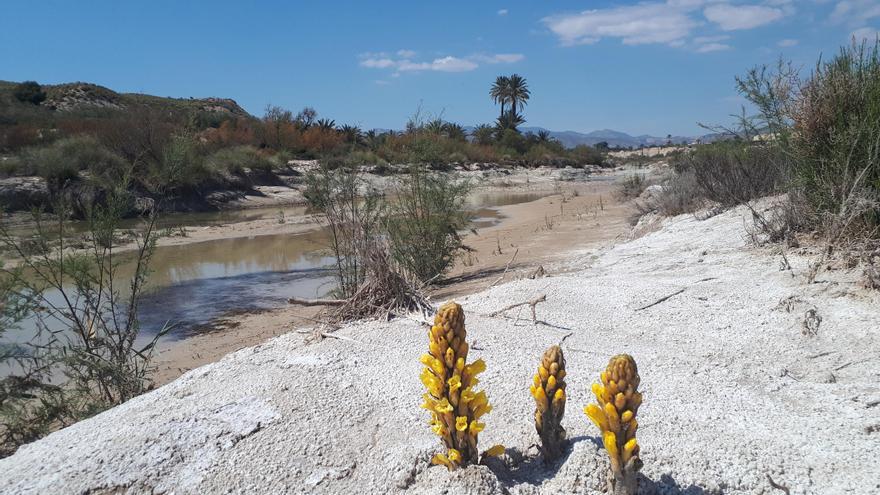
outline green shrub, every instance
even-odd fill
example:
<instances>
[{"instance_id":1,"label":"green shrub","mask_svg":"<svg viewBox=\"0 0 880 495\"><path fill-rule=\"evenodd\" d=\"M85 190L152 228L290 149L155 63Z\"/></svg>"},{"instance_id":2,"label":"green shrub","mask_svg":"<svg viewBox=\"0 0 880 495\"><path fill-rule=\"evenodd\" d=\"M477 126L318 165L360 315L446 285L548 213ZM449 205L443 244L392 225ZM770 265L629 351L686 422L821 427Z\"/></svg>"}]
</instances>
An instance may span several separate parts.
<instances>
[{"instance_id":1,"label":"green shrub","mask_svg":"<svg viewBox=\"0 0 880 495\"><path fill-rule=\"evenodd\" d=\"M606 163L605 155L595 148L585 145L578 145L569 152L570 156L575 160L583 164L604 166Z\"/></svg>"},{"instance_id":2,"label":"green shrub","mask_svg":"<svg viewBox=\"0 0 880 495\"><path fill-rule=\"evenodd\" d=\"M275 164L272 160L260 153L257 149L250 146L237 146L230 148L224 148L217 151L207 157L206 160L208 167L216 171L225 171L238 174L242 173L247 169L257 171L270 171L274 168Z\"/></svg>"},{"instance_id":3,"label":"green shrub","mask_svg":"<svg viewBox=\"0 0 880 495\"><path fill-rule=\"evenodd\" d=\"M726 207L730 207L779 192L782 185L786 159L777 146L756 144L740 141L725 141L699 146L691 152L681 156L673 165L678 172L691 171L697 188L696 192L704 198Z\"/></svg>"},{"instance_id":4,"label":"green shrub","mask_svg":"<svg viewBox=\"0 0 880 495\"><path fill-rule=\"evenodd\" d=\"M386 225L391 245L391 256L404 270L422 282L426 282L445 273L453 264L456 257L464 247L459 232L467 227L470 218L463 207L471 185L453 176L428 172L414 165L398 182L393 191L396 200L391 203Z\"/></svg>"},{"instance_id":5,"label":"green shrub","mask_svg":"<svg viewBox=\"0 0 880 495\"><path fill-rule=\"evenodd\" d=\"M13 90L13 96L18 100L22 102L38 105L46 99L46 94L38 83L34 81L25 81L15 86Z\"/></svg>"},{"instance_id":6,"label":"green shrub","mask_svg":"<svg viewBox=\"0 0 880 495\"><path fill-rule=\"evenodd\" d=\"M647 182L644 174L634 173L629 175L622 180L620 184L620 193L623 198L636 198L644 191L647 186Z\"/></svg>"},{"instance_id":7,"label":"green shrub","mask_svg":"<svg viewBox=\"0 0 880 495\"><path fill-rule=\"evenodd\" d=\"M832 59L819 63L808 78L802 79L790 65L781 64L776 71L769 71L766 67L752 69L745 77L737 79L739 90L759 111L756 127L765 133L764 139L768 145L777 147L788 157L787 170L791 178L786 187L797 211L806 216L798 224L824 227L833 238L867 235L877 239L880 220L880 94L880 41L868 44L846 46Z\"/></svg>"},{"instance_id":8,"label":"green shrub","mask_svg":"<svg viewBox=\"0 0 880 495\"><path fill-rule=\"evenodd\" d=\"M98 180L110 177L119 178L127 167L125 162L119 157L100 145L95 139L85 136L79 136L59 140L46 147L27 149L21 156L24 170L35 173L44 178L52 189L56 190L61 188L68 182L78 180L82 171L87 171Z\"/></svg>"}]
</instances>

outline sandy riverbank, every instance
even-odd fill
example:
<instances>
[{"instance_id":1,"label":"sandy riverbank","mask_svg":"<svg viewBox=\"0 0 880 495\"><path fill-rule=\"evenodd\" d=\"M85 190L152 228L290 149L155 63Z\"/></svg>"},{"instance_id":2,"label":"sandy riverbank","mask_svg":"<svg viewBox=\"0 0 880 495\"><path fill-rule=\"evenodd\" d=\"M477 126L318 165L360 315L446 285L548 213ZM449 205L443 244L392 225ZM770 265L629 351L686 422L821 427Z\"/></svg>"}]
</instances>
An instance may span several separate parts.
<instances>
[{"instance_id":1,"label":"sandy riverbank","mask_svg":"<svg viewBox=\"0 0 880 495\"><path fill-rule=\"evenodd\" d=\"M540 266L546 266L576 250L596 249L626 235L629 227L627 221L632 211L630 206L621 202L616 194L618 178L623 172L605 172L598 181L561 181L551 171L516 174L503 183L491 182L482 186L481 191L503 190L514 192L545 192L551 195L532 202L496 207L501 223L466 234L465 241L471 251L460 259L446 281L429 291L431 299L438 301L478 291L492 284L528 276ZM227 316L216 321L199 334L162 346L156 358L157 371L155 377L157 384L164 384L195 367L215 361L236 350L258 344L283 333L294 332L311 324L319 309L290 306L265 311ZM267 219L201 229L203 240L237 236L247 232L286 233L289 228ZM174 239L178 242L196 242L195 237Z\"/></svg>"},{"instance_id":2,"label":"sandy riverbank","mask_svg":"<svg viewBox=\"0 0 880 495\"><path fill-rule=\"evenodd\" d=\"M411 319L357 322L336 331L340 338L304 345L297 333L289 333L192 371L164 387L21 448L15 455L0 461L0 490L4 493L464 493L481 494L602 493L608 463L595 429L579 409L592 398L588 390L611 355L627 351L638 361L644 400L639 415L643 486L648 494L775 494L768 478L796 494L871 494L880 490L880 470L870 454L880 450L877 377L880 373L880 294L858 287L854 272L824 272L817 284L804 281L811 258L790 252L791 271L779 269L779 257L772 249L749 246L743 228L751 213L740 208L703 220L687 215L664 221L661 229L607 250L597 248L572 251L548 266L549 278L512 280L459 300L466 311L472 359L483 358L488 366L479 383L494 406L479 445L504 444L507 454L485 466L473 466L451 473L428 462L441 445L427 425L427 413L421 408L420 355L428 347L423 326ZM563 423L572 442L563 459L545 466L537 450L528 385L542 351L565 338L569 408ZM493 310L546 293L546 302L537 308L541 324L490 316ZM803 333L804 317L811 310L823 318L815 334Z\"/></svg>"}]
</instances>

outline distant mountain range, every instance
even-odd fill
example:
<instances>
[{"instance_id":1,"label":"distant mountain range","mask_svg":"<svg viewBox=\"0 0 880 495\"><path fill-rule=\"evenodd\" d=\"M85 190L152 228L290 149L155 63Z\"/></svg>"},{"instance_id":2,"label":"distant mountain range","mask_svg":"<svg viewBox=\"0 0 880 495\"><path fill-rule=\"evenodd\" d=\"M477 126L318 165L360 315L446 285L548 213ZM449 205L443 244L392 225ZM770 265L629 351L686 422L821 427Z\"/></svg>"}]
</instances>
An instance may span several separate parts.
<instances>
[{"instance_id":1,"label":"distant mountain range","mask_svg":"<svg viewBox=\"0 0 880 495\"><path fill-rule=\"evenodd\" d=\"M565 147L570 148L580 145L588 145L593 146L601 142L605 142L611 147L632 147L666 145L669 141L673 144L687 144L703 138L705 136L678 136L662 137L646 135L633 136L623 132L607 129L600 130L584 133L573 131L554 131L538 127L521 127L520 130L525 133L530 132L537 133L543 130L548 131L552 137L560 141Z\"/></svg>"}]
</instances>

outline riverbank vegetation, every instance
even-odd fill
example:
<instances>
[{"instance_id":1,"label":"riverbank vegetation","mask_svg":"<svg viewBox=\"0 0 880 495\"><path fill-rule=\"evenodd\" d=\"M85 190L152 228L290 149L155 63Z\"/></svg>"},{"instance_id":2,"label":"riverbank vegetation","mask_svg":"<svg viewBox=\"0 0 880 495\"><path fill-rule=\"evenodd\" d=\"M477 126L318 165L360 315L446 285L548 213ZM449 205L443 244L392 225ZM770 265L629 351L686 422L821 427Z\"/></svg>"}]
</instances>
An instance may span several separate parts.
<instances>
[{"instance_id":1,"label":"riverbank vegetation","mask_svg":"<svg viewBox=\"0 0 880 495\"><path fill-rule=\"evenodd\" d=\"M180 168L180 174L164 193L183 198L201 197L218 190L248 190L256 183L279 183L274 173L287 167L291 159L319 159L332 166L372 166L379 173L388 165L415 164L442 171L466 163L493 163L502 166L579 166L604 164L604 155L588 145L567 149L545 132L523 134L518 128L525 120L522 110L531 95L525 79L517 75L498 78L489 95L503 108L496 122L469 128L418 111L403 130L366 130L319 116L316 110L308 106L297 112L269 105L261 118L250 115L229 99L177 99L117 93L96 85L81 83L44 87L32 81L17 84L0 82L0 177L37 176L44 178L50 195L73 190L78 197L87 189L86 198L100 197L106 189L105 178L128 175L133 193L157 200L156 185L169 167ZM166 201L168 207L182 202Z\"/></svg>"},{"instance_id":2,"label":"riverbank vegetation","mask_svg":"<svg viewBox=\"0 0 880 495\"><path fill-rule=\"evenodd\" d=\"M791 64L781 63L776 68L758 67L737 80L737 88L756 110L756 115L742 117L733 131L737 139L697 147L674 162L674 176L664 185L663 193L644 206L669 215L695 211L711 204L728 207L740 204L752 205L755 199L778 194L784 200L781 205L768 211L753 208L757 234L764 241L785 241L794 246L798 234L819 233L826 244L813 272L819 269L832 253L857 262L861 259L872 272L872 265L880 262L873 254L880 244L880 47L880 42L847 45L833 58L819 61L810 75L801 75Z\"/></svg>"},{"instance_id":3,"label":"riverbank vegetation","mask_svg":"<svg viewBox=\"0 0 880 495\"><path fill-rule=\"evenodd\" d=\"M4 370L0 382L0 458L13 453L19 445L35 440L55 430L127 401L151 388L152 358L157 341L168 329L164 328L148 337L141 334L138 311L141 298L145 291L158 235L155 208L146 214L140 228L126 230L127 240L135 242L138 248L125 258L133 268L123 270L123 258L115 249L123 232L121 222L131 200L124 180L108 189L103 201L85 209L86 230L77 232L70 221L72 210L64 197L58 199L51 219L37 210L33 211L34 232L24 239L0 223L0 245L15 256L17 262L0 265L0 338L0 369Z\"/></svg>"}]
</instances>

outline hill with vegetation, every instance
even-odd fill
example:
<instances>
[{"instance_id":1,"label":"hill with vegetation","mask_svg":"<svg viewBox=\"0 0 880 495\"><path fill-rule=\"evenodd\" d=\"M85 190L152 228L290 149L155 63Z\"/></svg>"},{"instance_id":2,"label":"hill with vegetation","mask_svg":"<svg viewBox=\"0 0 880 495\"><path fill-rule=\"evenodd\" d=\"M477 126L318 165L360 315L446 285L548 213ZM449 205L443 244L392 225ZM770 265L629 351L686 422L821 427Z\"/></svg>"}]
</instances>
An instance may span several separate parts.
<instances>
[{"instance_id":1,"label":"hill with vegetation","mask_svg":"<svg viewBox=\"0 0 880 495\"><path fill-rule=\"evenodd\" d=\"M365 131L354 125L337 124L333 119L319 118L316 110L307 106L297 113L269 105L262 117L251 116L233 100L218 98L165 98L151 95L120 93L88 82L41 86L36 82L0 82L0 201L7 210L36 206L18 194L23 186L33 187L33 181L21 181L22 177L40 177L46 182L42 197L66 197L62 192L73 190L74 210L103 198L103 192L125 181L124 187L137 196L185 207L210 208L203 198L220 191L223 198L251 190L256 183L279 184L278 171L286 168L292 159L317 159L328 168L369 166L379 171L401 169L392 165L418 165L444 170L470 163L487 163L505 167L546 165L579 167L604 164L604 155L590 146L580 145L569 149L547 131L523 132L518 128L525 122L522 109L530 95L525 77L514 75L496 80L491 97L503 107L495 124L482 124L469 131L457 123L417 115L408 121L405 131Z\"/></svg>"}]
</instances>

